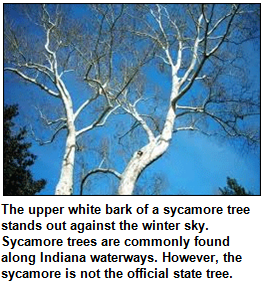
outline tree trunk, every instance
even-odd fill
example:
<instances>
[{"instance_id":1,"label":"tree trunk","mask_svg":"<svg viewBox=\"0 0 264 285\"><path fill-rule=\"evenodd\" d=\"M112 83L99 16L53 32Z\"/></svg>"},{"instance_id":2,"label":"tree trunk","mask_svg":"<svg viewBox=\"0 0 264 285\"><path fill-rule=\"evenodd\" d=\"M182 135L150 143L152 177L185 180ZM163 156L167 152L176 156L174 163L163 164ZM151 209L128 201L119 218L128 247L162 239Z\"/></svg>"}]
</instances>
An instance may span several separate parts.
<instances>
[{"instance_id":1,"label":"tree trunk","mask_svg":"<svg viewBox=\"0 0 264 285\"><path fill-rule=\"evenodd\" d=\"M72 195L73 191L73 178L74 162L75 158L76 142L75 130L73 131L69 131L66 141L65 153L63 159L61 173L60 178L55 191L55 195Z\"/></svg>"},{"instance_id":2,"label":"tree trunk","mask_svg":"<svg viewBox=\"0 0 264 285\"><path fill-rule=\"evenodd\" d=\"M170 143L165 141L160 137L155 139L155 140L136 152L134 154L123 173L121 177L120 186L119 184L118 193L120 195L132 195L134 190L135 185L140 175L145 168L165 153Z\"/></svg>"},{"instance_id":3,"label":"tree trunk","mask_svg":"<svg viewBox=\"0 0 264 285\"><path fill-rule=\"evenodd\" d=\"M164 154L169 146L172 137L174 124L176 117L174 109L171 103L178 95L179 87L179 82L177 76L173 74L172 81L172 87L170 99L170 104L168 110L167 116L165 121L163 129L162 134L158 136L148 144L139 150L135 152L121 176L121 180L119 185L118 192L119 195L132 195L134 190L135 185L140 175L145 168L156 160Z\"/></svg>"},{"instance_id":4,"label":"tree trunk","mask_svg":"<svg viewBox=\"0 0 264 285\"><path fill-rule=\"evenodd\" d=\"M56 73L56 81L57 79L56 85L60 93L65 110L67 121L67 128L68 132L66 140L66 144L64 156L62 164L61 173L60 178L55 191L55 195L72 195L73 191L73 184L74 164L75 160L76 140L76 133L74 121L74 116L72 100L70 94L67 89L64 83Z\"/></svg>"}]
</instances>

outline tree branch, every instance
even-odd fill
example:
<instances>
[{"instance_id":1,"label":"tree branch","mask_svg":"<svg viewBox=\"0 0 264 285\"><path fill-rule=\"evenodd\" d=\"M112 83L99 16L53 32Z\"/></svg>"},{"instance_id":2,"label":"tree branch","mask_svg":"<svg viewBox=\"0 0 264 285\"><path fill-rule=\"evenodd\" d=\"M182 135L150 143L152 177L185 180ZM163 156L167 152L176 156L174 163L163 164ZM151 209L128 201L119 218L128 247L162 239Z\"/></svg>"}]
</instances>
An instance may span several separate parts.
<instances>
[{"instance_id":1,"label":"tree branch","mask_svg":"<svg viewBox=\"0 0 264 285\"><path fill-rule=\"evenodd\" d=\"M121 174L115 170L114 169L106 168L97 168L95 169L94 169L88 172L84 177L81 182L80 193L80 195L83 195L83 187L85 182L88 178L90 175L98 173L109 173L114 175L119 179L121 179Z\"/></svg>"},{"instance_id":2,"label":"tree branch","mask_svg":"<svg viewBox=\"0 0 264 285\"><path fill-rule=\"evenodd\" d=\"M53 120L48 120L47 118L38 107L35 108L39 111L41 119L45 122L47 126L49 126L63 122L66 122L67 120L67 119L63 117Z\"/></svg>"},{"instance_id":3,"label":"tree branch","mask_svg":"<svg viewBox=\"0 0 264 285\"><path fill-rule=\"evenodd\" d=\"M126 102L126 103L128 106L121 105L121 107L137 121L142 127L146 133L150 142L154 140L155 137L152 131L145 120L140 116L136 109L136 104L143 98L140 98L136 100L133 105L129 102Z\"/></svg>"},{"instance_id":4,"label":"tree branch","mask_svg":"<svg viewBox=\"0 0 264 285\"><path fill-rule=\"evenodd\" d=\"M118 105L114 107L107 107L102 113L93 123L86 127L76 132L76 137L80 136L80 135L93 129L96 127L100 127L104 125L106 122L109 116L116 110L121 106Z\"/></svg>"},{"instance_id":5,"label":"tree branch","mask_svg":"<svg viewBox=\"0 0 264 285\"><path fill-rule=\"evenodd\" d=\"M211 56L218 50L225 40L228 34L233 20L240 5L236 5L234 10L230 15L231 17L228 23L224 34L223 34L221 39L215 47L211 49L212 50L208 53L207 54L206 47L206 40L210 32L208 32L208 23L207 23L205 31L205 36L203 39L199 39L200 27L201 21L203 17L203 14L200 15L198 22L197 32L197 36L194 45L194 50L192 62L189 67L184 76L181 80L181 87L188 79L189 83L180 91L178 96L172 100L172 105L175 111L176 106L175 105L178 100L182 98L185 93L190 89L202 68L207 59ZM203 57L197 68L190 79L188 78L190 73L193 71L198 57L198 43L204 41L205 41L205 46L203 54ZM224 17L225 20L228 17Z\"/></svg>"},{"instance_id":6,"label":"tree branch","mask_svg":"<svg viewBox=\"0 0 264 285\"><path fill-rule=\"evenodd\" d=\"M24 73L19 70L15 68L7 67L6 68L5 66L4 71L9 71L13 72L17 74L25 80L34 84L38 86L43 90L44 90L50 95L57 98L60 98L60 94L50 89L46 86L43 84L39 82L34 78L30 77Z\"/></svg>"},{"instance_id":7,"label":"tree branch","mask_svg":"<svg viewBox=\"0 0 264 285\"><path fill-rule=\"evenodd\" d=\"M32 126L30 126L31 128L31 132L33 137L35 141L39 143L39 145L42 145L40 146L52 143L61 130L68 128L66 126L66 124L65 124L63 125L55 131L50 140L46 141L44 141L40 139L36 136L34 131L33 130Z\"/></svg>"},{"instance_id":8,"label":"tree branch","mask_svg":"<svg viewBox=\"0 0 264 285\"><path fill-rule=\"evenodd\" d=\"M98 98L99 94L100 93L96 94L97 95L85 101L76 111L74 115L74 121L75 121L81 112L92 102Z\"/></svg>"}]
</instances>

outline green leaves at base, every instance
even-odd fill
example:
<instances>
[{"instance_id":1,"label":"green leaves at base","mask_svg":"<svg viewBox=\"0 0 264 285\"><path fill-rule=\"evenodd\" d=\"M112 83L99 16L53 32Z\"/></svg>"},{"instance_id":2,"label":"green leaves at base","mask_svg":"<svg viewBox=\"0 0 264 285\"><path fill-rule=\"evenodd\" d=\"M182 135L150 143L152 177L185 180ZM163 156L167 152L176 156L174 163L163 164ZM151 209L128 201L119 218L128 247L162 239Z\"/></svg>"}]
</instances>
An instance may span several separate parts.
<instances>
[{"instance_id":1,"label":"green leaves at base","mask_svg":"<svg viewBox=\"0 0 264 285\"><path fill-rule=\"evenodd\" d=\"M12 121L14 117L18 115L18 105L12 105L10 106L4 106L4 132L3 130L4 137L4 180L3 195L33 195L43 189L47 182L43 179L39 180L34 180L31 172L28 167L35 163L36 156L27 150L31 147L31 143L25 142L25 138L27 134L26 128L20 129L19 133L14 133L11 128L15 125Z\"/></svg>"},{"instance_id":2,"label":"green leaves at base","mask_svg":"<svg viewBox=\"0 0 264 285\"><path fill-rule=\"evenodd\" d=\"M227 178L227 187L221 188L219 188L221 195L229 195L240 196L244 196L253 195L253 194L249 192L243 187L237 183L236 179L235 179L228 177Z\"/></svg>"}]
</instances>

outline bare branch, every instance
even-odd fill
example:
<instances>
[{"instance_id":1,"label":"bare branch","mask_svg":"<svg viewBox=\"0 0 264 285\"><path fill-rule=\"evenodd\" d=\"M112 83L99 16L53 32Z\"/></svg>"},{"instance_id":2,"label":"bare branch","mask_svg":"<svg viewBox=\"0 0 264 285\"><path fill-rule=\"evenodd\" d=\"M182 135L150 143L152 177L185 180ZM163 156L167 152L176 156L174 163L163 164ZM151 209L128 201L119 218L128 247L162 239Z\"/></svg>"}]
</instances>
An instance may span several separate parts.
<instances>
[{"instance_id":1,"label":"bare branch","mask_svg":"<svg viewBox=\"0 0 264 285\"><path fill-rule=\"evenodd\" d=\"M48 120L47 118L38 107L35 108L39 111L41 119L44 121L47 126L49 126L63 122L65 122L68 120L64 117L62 117L55 120Z\"/></svg>"},{"instance_id":2,"label":"bare branch","mask_svg":"<svg viewBox=\"0 0 264 285\"><path fill-rule=\"evenodd\" d=\"M9 71L13 72L17 74L25 80L34 84L38 86L42 89L44 90L50 95L54 97L59 98L60 96L60 94L50 89L46 86L43 84L39 82L34 78L30 77L16 68L6 67L5 66L4 71Z\"/></svg>"},{"instance_id":3,"label":"bare branch","mask_svg":"<svg viewBox=\"0 0 264 285\"><path fill-rule=\"evenodd\" d=\"M97 168L95 169L94 169L88 172L84 177L81 182L80 193L80 195L83 195L83 188L84 184L90 175L98 173L109 173L114 175L119 179L121 179L121 174L115 170L110 168Z\"/></svg>"},{"instance_id":4,"label":"bare branch","mask_svg":"<svg viewBox=\"0 0 264 285\"><path fill-rule=\"evenodd\" d=\"M170 46L168 38L163 26L162 21L162 14L161 10L164 9L166 13L167 10L162 5L156 4L158 10L157 15L155 13L151 8L150 12L151 14L154 18L158 24L160 30L164 39L165 39L165 45L159 40L160 43L165 52L168 61L171 66L174 66L173 60L170 53L169 48ZM168 12L167 13L168 15Z\"/></svg>"},{"instance_id":5,"label":"bare branch","mask_svg":"<svg viewBox=\"0 0 264 285\"><path fill-rule=\"evenodd\" d=\"M181 85L183 85L189 76L191 72L193 72L195 66L198 59L198 49L200 41L201 40L200 37L201 23L203 18L203 14L201 14L198 20L197 29L197 35L194 44L193 50L193 54L191 62L189 67L182 78L180 82Z\"/></svg>"},{"instance_id":6,"label":"bare branch","mask_svg":"<svg viewBox=\"0 0 264 285\"><path fill-rule=\"evenodd\" d=\"M237 11L238 11L239 7L239 5L237 5L231 13L231 17L228 23L224 34L223 35L221 39L215 47L208 53L207 52L207 57L210 57L210 55L214 54L220 47L222 45L228 34L232 23Z\"/></svg>"},{"instance_id":7,"label":"bare branch","mask_svg":"<svg viewBox=\"0 0 264 285\"><path fill-rule=\"evenodd\" d=\"M140 122L139 124L136 120L134 123L128 131L127 131L118 138L118 143L121 144L121 140L127 135L139 126L140 126Z\"/></svg>"},{"instance_id":8,"label":"bare branch","mask_svg":"<svg viewBox=\"0 0 264 285\"><path fill-rule=\"evenodd\" d=\"M93 97L85 101L76 111L74 115L74 121L78 118L79 114L91 103L98 98L99 94L99 93L97 94Z\"/></svg>"},{"instance_id":9,"label":"bare branch","mask_svg":"<svg viewBox=\"0 0 264 285\"><path fill-rule=\"evenodd\" d=\"M172 132L176 133L180 131L185 131L198 132L204 135L209 137L215 135L215 134L210 133L201 129L194 125L190 125L192 126L183 127L179 127L175 128L176 129Z\"/></svg>"},{"instance_id":10,"label":"bare branch","mask_svg":"<svg viewBox=\"0 0 264 285\"><path fill-rule=\"evenodd\" d=\"M149 141L153 141L154 139L154 135L152 131L149 127L147 123L137 111L136 108L136 104L143 98L140 98L136 100L133 105L131 103L127 102L126 103L127 106L123 105L120 106L129 114L139 123L140 123L142 127L146 133L148 137Z\"/></svg>"},{"instance_id":11,"label":"bare branch","mask_svg":"<svg viewBox=\"0 0 264 285\"><path fill-rule=\"evenodd\" d=\"M52 143L61 130L66 129L66 124L64 124L55 131L50 140L46 141L44 141L40 139L36 136L34 131L33 130L32 126L30 126L31 128L31 133L35 141L39 143L39 145L42 145L40 146Z\"/></svg>"},{"instance_id":12,"label":"bare branch","mask_svg":"<svg viewBox=\"0 0 264 285\"><path fill-rule=\"evenodd\" d=\"M80 135L93 129L96 127L100 127L104 126L109 116L121 106L118 105L114 107L107 107L101 114L93 123L86 127L76 132L76 137L80 136Z\"/></svg>"}]
</instances>

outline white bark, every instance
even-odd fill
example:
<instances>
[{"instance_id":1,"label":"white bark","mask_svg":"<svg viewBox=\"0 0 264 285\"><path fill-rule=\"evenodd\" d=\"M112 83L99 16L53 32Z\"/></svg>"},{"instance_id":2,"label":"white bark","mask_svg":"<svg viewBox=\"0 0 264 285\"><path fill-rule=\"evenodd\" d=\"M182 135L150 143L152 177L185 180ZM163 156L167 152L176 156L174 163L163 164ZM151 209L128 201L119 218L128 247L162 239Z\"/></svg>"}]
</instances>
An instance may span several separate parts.
<instances>
[{"instance_id":1,"label":"white bark","mask_svg":"<svg viewBox=\"0 0 264 285\"><path fill-rule=\"evenodd\" d=\"M55 191L55 195L71 195L73 192L73 185L74 163L75 159L76 141L76 132L74 122L74 115L72 102L71 97L66 87L60 78L57 78L57 86L60 91L62 99L66 113L67 121L67 129L68 131L64 156L62 164L60 178Z\"/></svg>"},{"instance_id":2,"label":"white bark","mask_svg":"<svg viewBox=\"0 0 264 285\"><path fill-rule=\"evenodd\" d=\"M171 19L166 7L158 5L156 12L152 10L150 12L157 23L160 31L164 39L163 43L154 37L159 43L161 45L166 57L166 59L162 57L163 61L171 67L172 77L172 88L169 103L170 103L165 122L161 135L153 139L149 134L148 127L146 123L135 110L127 110L141 125L148 135L149 140L149 144L134 153L121 177L120 185L118 191L119 195L132 195L135 185L135 184L141 173L146 167L165 153L169 146L172 138L173 130L176 117L176 111L178 102L190 88L195 80L196 80L207 58L214 54L219 48L224 41L227 35L233 19L238 8L236 6L234 10L223 19L231 17L222 36L214 48L213 47L209 53L207 50L207 38L219 25L223 20L218 21L210 31L208 31L209 24L203 8L197 19L196 32L196 36L193 43L192 54L189 65L184 74L181 78L178 77L178 73L181 67L183 54L182 52L184 48L182 40L182 35L176 22ZM168 36L165 31L162 22L164 16L172 25L175 29L177 38L179 42L176 61L173 57L170 51L170 44L168 40ZM146 36L152 39L153 35L139 33L140 36ZM195 130L194 126L190 126L183 129L187 130ZM199 58L199 48L202 49L202 59ZM202 21L205 27L202 31ZM204 41L204 44L201 48L200 46Z\"/></svg>"},{"instance_id":3,"label":"white bark","mask_svg":"<svg viewBox=\"0 0 264 285\"><path fill-rule=\"evenodd\" d=\"M178 94L179 88L179 81L175 73L172 67L173 72L172 83L173 81L171 93L170 103L165 123L163 129L162 134L153 139L149 134L149 139L150 141L147 145L135 152L121 176L118 192L119 195L132 195L137 181L140 175L145 168L156 160L164 154L168 148L172 137L174 124L176 116L171 104L172 100L176 98ZM145 122L143 126L147 123ZM147 135L149 133L146 131Z\"/></svg>"},{"instance_id":4,"label":"white bark","mask_svg":"<svg viewBox=\"0 0 264 285\"><path fill-rule=\"evenodd\" d=\"M122 174L118 190L118 195L132 195L135 187L135 184L143 170L150 164L160 157L167 149L169 145L169 142L162 140L158 138L158 139L150 143L138 151L136 151Z\"/></svg>"},{"instance_id":5,"label":"white bark","mask_svg":"<svg viewBox=\"0 0 264 285\"><path fill-rule=\"evenodd\" d=\"M87 47L85 40L76 41L76 36L69 45L68 38L64 43L57 32L60 28L61 19L58 10L52 17L47 6L42 5L42 15L40 23L45 33L45 42L43 48L44 59L33 59L37 62L32 62L24 54L11 30L5 35L16 57L11 56L5 66L5 70L15 73L29 83L39 87L49 95L61 101L64 109L65 117L50 121L41 114L47 125L57 124L57 128L50 141L51 143L62 129L67 129L67 136L60 177L55 193L57 195L70 195L73 191L73 184L74 162L76 147L76 139L83 134L97 127L103 126L110 115L120 107L135 119L136 123L143 129L148 139L148 143L133 154L122 175L110 168L101 168L102 165L88 173L84 180L90 175L98 172L111 173L120 179L119 195L132 195L137 180L144 169L165 153L169 147L174 131L187 130L200 130L194 123L174 129L176 117L182 117L187 114L203 114L217 122L230 136L240 134L233 124L239 116L233 121L225 120L215 112L205 106L214 102L209 96L202 105L194 106L178 106L179 101L189 90L197 79L206 80L206 74L201 76L201 71L207 72L202 68L209 57L216 56L223 43L228 42L232 34L234 17L243 12L238 5L232 5L225 15L220 14L220 19L215 19L214 6L207 10L204 4L198 14L188 11L195 26L193 33L188 32L184 35L184 25L169 13L169 6L156 4L156 8L150 9L151 20L148 15L143 22L141 31L133 31L137 35L150 40L158 47L156 56L162 59L163 63L171 68L172 87L163 129L157 128L153 129L146 119L146 115L140 114L136 108L137 103L142 99L143 95L132 104L126 95L130 84L136 77L141 67L152 58L152 46L150 50L150 55L139 56L136 65L128 62L121 76L114 65L116 61L113 55L119 52L118 43L123 44L123 36L116 27L118 20L126 10L123 5L119 9L114 9L110 6L106 9L101 9L99 5L94 6L94 10L98 12L99 18L98 34L94 38L95 44ZM94 91L94 96L88 96L73 113L73 107L72 98L62 77L64 73L69 71L68 63L72 53L77 54L85 63L86 68L84 79ZM100 98L105 98L105 105L102 112L92 122L86 122L78 131L75 127L78 117L94 101ZM64 63L58 51L65 48L70 51L68 58ZM135 50L135 56L140 55L141 50ZM119 61L123 60L121 55ZM60 125L61 120L64 124Z\"/></svg>"},{"instance_id":6,"label":"white bark","mask_svg":"<svg viewBox=\"0 0 264 285\"><path fill-rule=\"evenodd\" d=\"M76 138L75 131L73 131L68 134L66 141L66 145L65 152L62 164L60 178L55 191L55 195L71 195L73 192L73 182L74 162L75 158L76 142Z\"/></svg>"},{"instance_id":7,"label":"white bark","mask_svg":"<svg viewBox=\"0 0 264 285\"><path fill-rule=\"evenodd\" d=\"M60 29L60 23L61 21L60 14L56 9L56 14L52 16L47 6L43 3L41 10L41 17L40 26L44 29L45 41L43 47L43 53L46 59L44 61L40 57L40 63L37 58L32 63L22 52L14 32L10 29L10 35L6 33L7 40L20 56L13 63L13 54L10 61L8 60L4 70L15 73L26 81L42 89L49 95L56 98L61 101L66 118L61 118L49 121L40 110L41 117L47 125L56 125L57 127L52 137L49 141L43 142L37 138L37 140L41 145L52 142L62 129L67 129L67 134L62 164L60 172L60 177L55 190L55 195L71 195L73 192L73 186L74 166L76 146L76 139L83 134L97 127L104 126L109 117L119 106L115 100L110 98L110 94L107 90L109 89L112 69L112 59L113 39L111 39L117 21L123 13L123 7L117 16L112 19L113 23L110 26L108 31L110 35L109 41L109 45L103 53L103 56L99 54L95 61L84 54L75 46L75 50L82 55L83 59L89 64L85 78L90 87L94 89L94 95L87 98L74 113L73 108L72 96L69 91L66 83L62 78L64 73L72 70L65 70L66 66L58 52L61 47L62 41L57 38L56 29ZM79 116L92 102L101 96L105 97L105 107L103 111L99 113L92 123L86 122L80 130L76 130L76 122ZM108 76L100 76L99 65L101 66L100 60L104 61L105 52L108 52L109 62L109 69ZM102 32L99 27L97 42L95 50L99 49L99 42ZM106 14L106 10L101 25L107 19ZM89 72L93 69L95 71L91 77ZM74 50L70 50L68 57L69 61L72 51ZM114 94L117 99L123 90L118 94ZM60 126L61 121L66 122ZM130 83L126 83L124 89Z\"/></svg>"}]
</instances>

